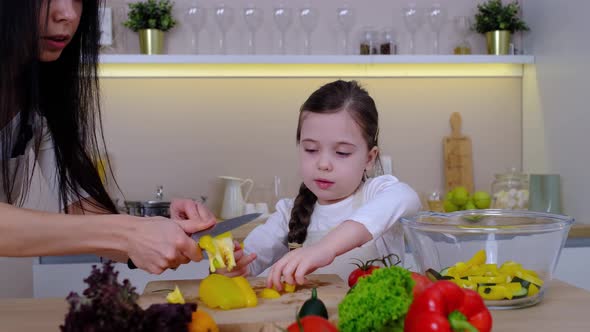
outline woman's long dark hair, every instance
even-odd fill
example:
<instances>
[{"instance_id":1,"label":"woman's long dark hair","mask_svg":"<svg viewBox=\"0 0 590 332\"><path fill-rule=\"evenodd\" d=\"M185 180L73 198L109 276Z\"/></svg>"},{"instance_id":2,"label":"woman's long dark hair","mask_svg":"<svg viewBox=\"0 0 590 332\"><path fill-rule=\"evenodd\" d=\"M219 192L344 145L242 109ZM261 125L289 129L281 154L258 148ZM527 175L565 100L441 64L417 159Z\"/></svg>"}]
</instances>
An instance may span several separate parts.
<instances>
[{"instance_id":1,"label":"woman's long dark hair","mask_svg":"<svg viewBox=\"0 0 590 332\"><path fill-rule=\"evenodd\" d=\"M348 81L338 80L324 85L314 92L310 96L301 107L296 138L299 145L300 139L303 112L324 113L334 113L347 110L359 126L366 142L369 151L374 147L378 146L378 113L373 98L355 81ZM298 247L305 241L311 217L317 197L302 182L298 195L295 199L289 223L288 243L291 249Z\"/></svg>"},{"instance_id":2,"label":"woman's long dark hair","mask_svg":"<svg viewBox=\"0 0 590 332\"><path fill-rule=\"evenodd\" d=\"M6 129L0 138L2 143L1 160L3 191L11 204L22 205L25 201L33 171L28 169L28 164L16 165L26 169L22 194L18 202L14 196L14 174L10 173L8 162L13 154L12 148L15 143L14 134L6 126L16 114L20 113L20 126L17 130L16 137L27 134L30 115L36 112L45 117L49 131L54 142L60 206L68 213L67 204L81 199L95 207L113 213L118 212L102 183L93 161L101 155L106 155L102 130L97 70L100 32L99 23L99 10L102 0L84 0L80 24L70 43L63 51L58 60L44 63L39 61L39 18L41 11L50 9L41 7L42 0L19 0L15 1L0 1L0 128ZM83 200L81 190L89 194L91 200ZM34 147L37 153L41 141L38 136Z\"/></svg>"}]
</instances>

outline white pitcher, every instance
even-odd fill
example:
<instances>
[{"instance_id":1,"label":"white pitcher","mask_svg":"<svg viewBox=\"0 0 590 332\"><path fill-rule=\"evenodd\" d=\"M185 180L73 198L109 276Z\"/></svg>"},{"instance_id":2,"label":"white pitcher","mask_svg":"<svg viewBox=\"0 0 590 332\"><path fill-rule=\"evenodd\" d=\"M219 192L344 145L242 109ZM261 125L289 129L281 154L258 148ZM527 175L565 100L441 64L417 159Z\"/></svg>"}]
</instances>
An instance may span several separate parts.
<instances>
[{"instance_id":1,"label":"white pitcher","mask_svg":"<svg viewBox=\"0 0 590 332\"><path fill-rule=\"evenodd\" d=\"M226 181L220 218L224 219L228 219L240 216L244 214L245 203L253 187L254 182L250 179L244 179L227 176L218 177ZM242 194L242 186L246 184L250 184L244 196Z\"/></svg>"}]
</instances>

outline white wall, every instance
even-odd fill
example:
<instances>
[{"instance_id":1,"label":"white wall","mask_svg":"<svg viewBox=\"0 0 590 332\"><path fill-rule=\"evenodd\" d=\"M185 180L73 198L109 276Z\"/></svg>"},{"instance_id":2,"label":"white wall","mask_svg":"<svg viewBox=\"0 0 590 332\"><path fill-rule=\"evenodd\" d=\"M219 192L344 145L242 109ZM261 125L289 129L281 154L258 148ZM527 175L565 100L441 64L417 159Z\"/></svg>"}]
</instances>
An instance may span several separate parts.
<instances>
[{"instance_id":1,"label":"white wall","mask_svg":"<svg viewBox=\"0 0 590 332\"><path fill-rule=\"evenodd\" d=\"M413 2L425 10L436 1L424 0L350 0L346 1L338 0L256 0L252 1L236 0L219 1L215 0L175 0L174 14L179 21L178 25L167 34L167 53L190 53L191 31L183 16L188 6L195 2L209 9L206 25L199 35L200 54L217 54L217 42L220 34L213 15L213 8L222 2L235 9L234 23L227 35L228 52L232 54L247 54L248 31L240 11L251 2L264 11L264 22L257 34L257 46L260 54L273 54L278 52L278 33L272 18L272 11L281 1L290 7L298 9L310 3L321 12L319 23L312 36L312 54L332 54L341 53L338 42L343 38L336 17L336 9L347 3L356 10L356 22L351 38L355 43L354 51L358 53L356 45L361 27L369 25L379 29L390 26L394 28L396 38L399 42L399 52L405 54L408 50L408 34L402 19L402 8L408 3ZM110 53L139 53L139 48L137 34L121 26L120 22L126 19L124 3L129 0L107 0L107 4L114 7L115 38L120 42L106 51ZM437 0L447 9L449 21L453 16L466 15L473 16L478 0ZM303 33L298 18L294 17L291 27L287 34L287 50L289 54L303 54ZM425 20L416 37L416 50L418 54L429 54L432 50L433 34ZM450 22L442 28L440 49L442 53L452 53L453 44L459 39L453 26ZM469 39L476 54L485 52L485 41L480 35L472 34Z\"/></svg>"},{"instance_id":2,"label":"white wall","mask_svg":"<svg viewBox=\"0 0 590 332\"><path fill-rule=\"evenodd\" d=\"M590 45L588 38L587 14L590 10L590 2L585 0L571 1L539 0L527 0L524 5L524 16L532 30L527 37L527 47L536 57L536 72L531 68L527 71L524 90L525 103L524 116L524 135L523 161L525 169L531 172L552 173L560 173L562 180L562 196L564 212L575 217L579 223L589 223L590 207L588 202L590 183L588 168L590 164L590 155L587 151L588 128L590 123L590 113L588 109L588 90L590 86Z\"/></svg>"}]
</instances>

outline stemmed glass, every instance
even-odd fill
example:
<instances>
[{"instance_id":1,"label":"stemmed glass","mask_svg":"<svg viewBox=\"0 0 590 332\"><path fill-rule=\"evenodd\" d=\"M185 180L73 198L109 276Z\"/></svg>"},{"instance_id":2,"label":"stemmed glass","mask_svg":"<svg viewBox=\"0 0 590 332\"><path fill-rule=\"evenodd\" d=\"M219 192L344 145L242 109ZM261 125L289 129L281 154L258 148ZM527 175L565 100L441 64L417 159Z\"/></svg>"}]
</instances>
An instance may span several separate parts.
<instances>
[{"instance_id":1,"label":"stemmed glass","mask_svg":"<svg viewBox=\"0 0 590 332\"><path fill-rule=\"evenodd\" d=\"M188 8L185 13L185 17L186 21L191 28L192 37L191 42L192 52L197 55L199 52L198 46L199 34L206 24L207 16L206 12L206 8L198 6L196 4Z\"/></svg>"},{"instance_id":2,"label":"stemmed glass","mask_svg":"<svg viewBox=\"0 0 590 332\"><path fill-rule=\"evenodd\" d=\"M404 21L406 28L410 34L409 53L414 55L416 51L415 46L415 41L416 33L419 29L423 23L423 17L419 8L413 3L411 3L403 9L402 13Z\"/></svg>"},{"instance_id":3,"label":"stemmed glass","mask_svg":"<svg viewBox=\"0 0 590 332\"><path fill-rule=\"evenodd\" d=\"M310 6L306 6L300 10L299 15L301 24L303 29L305 33L304 48L304 54L309 55L311 54L311 36L313 32L317 26L319 21L319 14L318 10Z\"/></svg>"},{"instance_id":4,"label":"stemmed glass","mask_svg":"<svg viewBox=\"0 0 590 332\"><path fill-rule=\"evenodd\" d=\"M218 26L220 30L219 49L221 54L227 54L226 37L227 32L233 24L234 20L234 9L223 4L222 4L215 8L215 19Z\"/></svg>"},{"instance_id":5,"label":"stemmed glass","mask_svg":"<svg viewBox=\"0 0 590 332\"><path fill-rule=\"evenodd\" d=\"M471 46L468 40L468 37L470 33L471 26L471 22L469 17L465 16L458 16L453 19L454 26L456 33L460 36L460 40L454 49L454 54L471 54Z\"/></svg>"},{"instance_id":6,"label":"stemmed glass","mask_svg":"<svg viewBox=\"0 0 590 332\"><path fill-rule=\"evenodd\" d=\"M253 5L249 5L243 9L243 14L246 25L249 31L248 48L248 54L256 54L256 50L255 37L257 31L263 23L263 10Z\"/></svg>"},{"instance_id":7,"label":"stemmed glass","mask_svg":"<svg viewBox=\"0 0 590 332\"><path fill-rule=\"evenodd\" d=\"M273 14L274 21L276 26L280 33L279 45L279 54L286 54L286 33L290 26L292 22L292 11L290 8L286 8L282 3L276 8L274 9Z\"/></svg>"},{"instance_id":8,"label":"stemmed glass","mask_svg":"<svg viewBox=\"0 0 590 332\"><path fill-rule=\"evenodd\" d=\"M433 54L440 54L440 35L442 28L445 23L446 19L446 10L439 5L441 4L435 3L430 8L427 13L428 22L432 31L435 33L435 37L433 45Z\"/></svg>"},{"instance_id":9,"label":"stemmed glass","mask_svg":"<svg viewBox=\"0 0 590 332\"><path fill-rule=\"evenodd\" d=\"M342 42L342 47L344 54L349 54L349 39L350 33L355 23L356 17L354 9L347 7L339 8L337 10L337 20L343 31L344 35Z\"/></svg>"}]
</instances>

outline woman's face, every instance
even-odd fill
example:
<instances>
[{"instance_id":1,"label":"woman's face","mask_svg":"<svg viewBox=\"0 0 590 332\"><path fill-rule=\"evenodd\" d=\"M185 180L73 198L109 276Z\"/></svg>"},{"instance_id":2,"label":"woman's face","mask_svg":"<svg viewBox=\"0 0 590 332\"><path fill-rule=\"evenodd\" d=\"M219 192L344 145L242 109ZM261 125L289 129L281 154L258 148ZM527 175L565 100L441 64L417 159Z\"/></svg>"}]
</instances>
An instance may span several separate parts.
<instances>
[{"instance_id":1,"label":"woman's face","mask_svg":"<svg viewBox=\"0 0 590 332\"><path fill-rule=\"evenodd\" d=\"M83 0L43 0L40 15L40 20L39 24L40 30L40 39L39 43L40 55L40 60L45 62L54 61L58 59L64 49L70 42L77 30L81 17L83 6Z\"/></svg>"}]
</instances>

